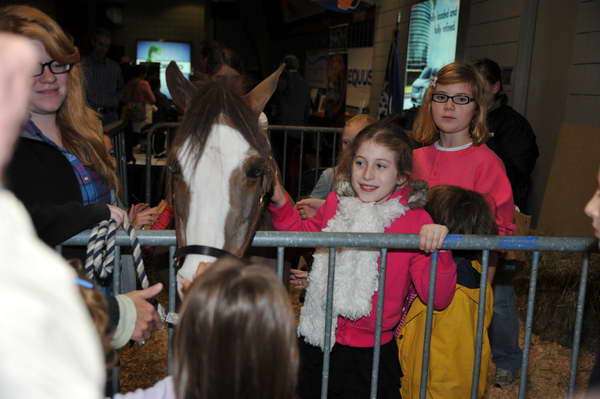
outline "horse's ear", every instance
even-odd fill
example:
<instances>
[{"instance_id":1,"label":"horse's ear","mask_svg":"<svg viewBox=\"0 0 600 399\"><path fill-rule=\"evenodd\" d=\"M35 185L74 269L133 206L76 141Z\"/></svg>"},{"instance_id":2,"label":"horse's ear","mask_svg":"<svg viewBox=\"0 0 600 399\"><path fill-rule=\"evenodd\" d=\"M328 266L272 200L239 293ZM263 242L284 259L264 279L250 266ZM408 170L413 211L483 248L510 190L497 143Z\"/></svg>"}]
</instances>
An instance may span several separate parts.
<instances>
[{"instance_id":1,"label":"horse's ear","mask_svg":"<svg viewBox=\"0 0 600 399\"><path fill-rule=\"evenodd\" d=\"M185 77L175 62L171 60L166 70L166 76L167 86L174 102L181 111L185 111L191 100L195 87L192 82L185 78Z\"/></svg>"},{"instance_id":2,"label":"horse's ear","mask_svg":"<svg viewBox=\"0 0 600 399\"><path fill-rule=\"evenodd\" d=\"M248 94L245 95L245 99L252 110L259 114L263 111L267 103L277 88L279 78L285 67L285 64L281 64L277 70L251 90Z\"/></svg>"}]
</instances>

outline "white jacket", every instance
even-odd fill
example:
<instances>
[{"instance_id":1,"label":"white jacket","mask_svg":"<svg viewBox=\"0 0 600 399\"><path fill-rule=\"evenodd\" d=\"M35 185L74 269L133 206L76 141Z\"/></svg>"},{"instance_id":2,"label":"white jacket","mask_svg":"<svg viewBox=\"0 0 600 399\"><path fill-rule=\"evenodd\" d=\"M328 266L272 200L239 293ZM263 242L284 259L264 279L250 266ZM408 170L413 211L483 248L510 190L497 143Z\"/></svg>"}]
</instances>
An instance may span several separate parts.
<instances>
[{"instance_id":1,"label":"white jacket","mask_svg":"<svg viewBox=\"0 0 600 399\"><path fill-rule=\"evenodd\" d=\"M12 194L0 187L0 283L0 301L2 312L0 316L0 398L62 399L70 398L85 399L97 399L102 397L105 376L103 358L97 334L76 286L74 272L66 262L37 238L30 219L24 208Z\"/></svg>"}]
</instances>

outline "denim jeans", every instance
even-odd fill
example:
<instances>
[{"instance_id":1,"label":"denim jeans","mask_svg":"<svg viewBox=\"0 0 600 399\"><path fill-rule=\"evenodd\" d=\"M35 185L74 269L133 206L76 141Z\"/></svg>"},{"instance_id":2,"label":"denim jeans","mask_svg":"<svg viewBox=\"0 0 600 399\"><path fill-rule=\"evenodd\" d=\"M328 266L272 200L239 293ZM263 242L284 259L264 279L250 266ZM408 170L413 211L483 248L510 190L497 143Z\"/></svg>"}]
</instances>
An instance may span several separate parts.
<instances>
[{"instance_id":1,"label":"denim jeans","mask_svg":"<svg viewBox=\"0 0 600 399\"><path fill-rule=\"evenodd\" d=\"M522 351L519 345L519 323L516 302L516 294L512 282L512 277L515 271L515 266L512 264L505 264L498 268L493 288L494 298L493 318L489 331L489 335L492 352L492 359L498 369L499 368L515 371L521 368Z\"/></svg>"}]
</instances>

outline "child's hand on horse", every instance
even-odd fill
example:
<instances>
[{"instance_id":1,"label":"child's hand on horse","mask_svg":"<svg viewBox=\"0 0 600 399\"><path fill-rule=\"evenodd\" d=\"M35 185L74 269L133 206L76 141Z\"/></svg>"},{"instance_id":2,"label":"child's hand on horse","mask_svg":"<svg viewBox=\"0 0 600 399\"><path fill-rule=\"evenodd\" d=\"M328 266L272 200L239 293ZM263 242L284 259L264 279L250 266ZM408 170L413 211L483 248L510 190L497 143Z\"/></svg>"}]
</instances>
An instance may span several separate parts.
<instances>
[{"instance_id":1,"label":"child's hand on horse","mask_svg":"<svg viewBox=\"0 0 600 399\"><path fill-rule=\"evenodd\" d=\"M205 272L214 262L199 262L198 266L194 275L194 279L195 279ZM193 282L194 281L182 279L181 284L182 285L181 290L184 297L186 294Z\"/></svg>"},{"instance_id":2,"label":"child's hand on horse","mask_svg":"<svg viewBox=\"0 0 600 399\"><path fill-rule=\"evenodd\" d=\"M308 287L308 272L298 269L290 269L290 284L294 287L299 289L303 289Z\"/></svg>"},{"instance_id":3,"label":"child's hand on horse","mask_svg":"<svg viewBox=\"0 0 600 399\"><path fill-rule=\"evenodd\" d=\"M129 219L135 229L139 229L145 226L153 224L158 216L158 207L150 208L148 204L142 203L137 203L139 204L132 205L129 212Z\"/></svg>"},{"instance_id":4,"label":"child's hand on horse","mask_svg":"<svg viewBox=\"0 0 600 399\"><path fill-rule=\"evenodd\" d=\"M301 200L296 203L296 208L299 211L300 215L303 219L307 219L313 217L316 213L319 208L325 203L325 200L317 198L308 198Z\"/></svg>"},{"instance_id":5,"label":"child's hand on horse","mask_svg":"<svg viewBox=\"0 0 600 399\"><path fill-rule=\"evenodd\" d=\"M289 195L285 189L282 185L280 181L279 175L276 175L274 182L273 188L273 192L271 198L271 200L277 208L283 206L289 199Z\"/></svg>"},{"instance_id":6,"label":"child's hand on horse","mask_svg":"<svg viewBox=\"0 0 600 399\"><path fill-rule=\"evenodd\" d=\"M448 228L445 226L437 224L426 224L421 227L420 234L419 248L423 251L429 253L433 252L441 247L448 233Z\"/></svg>"}]
</instances>

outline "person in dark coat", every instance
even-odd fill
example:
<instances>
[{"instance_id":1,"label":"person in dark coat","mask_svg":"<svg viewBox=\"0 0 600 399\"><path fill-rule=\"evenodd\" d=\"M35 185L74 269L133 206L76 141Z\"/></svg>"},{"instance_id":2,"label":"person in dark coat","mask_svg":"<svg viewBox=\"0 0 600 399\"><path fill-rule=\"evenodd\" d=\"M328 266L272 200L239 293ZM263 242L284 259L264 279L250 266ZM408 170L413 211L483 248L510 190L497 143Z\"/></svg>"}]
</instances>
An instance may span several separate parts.
<instances>
[{"instance_id":1,"label":"person in dark coat","mask_svg":"<svg viewBox=\"0 0 600 399\"><path fill-rule=\"evenodd\" d=\"M488 102L487 122L491 137L486 143L498 156L503 161L512 189L515 204L523 214L529 211L527 203L531 184L531 175L539 154L534 131L526 119L507 104L508 98L503 92L501 69L497 63L490 59L481 59L472 63L484 77L486 95ZM492 350L492 359L496 366L495 385L502 388L509 387L515 383L521 367L522 351L519 345L519 324L516 305L516 295L512 281L517 265L514 261L500 258L494 282L494 314L490 330L490 338Z\"/></svg>"},{"instance_id":2,"label":"person in dark coat","mask_svg":"<svg viewBox=\"0 0 600 399\"><path fill-rule=\"evenodd\" d=\"M539 153L535 134L527 119L508 105L508 97L503 92L502 79L500 66L491 59L481 59L474 62L475 67L481 72L486 81L487 88L486 93L490 103L487 119L488 127L491 134L490 140L486 143L504 162L508 178L512 186L514 201L521 212L528 213L529 209L527 204L531 186L531 175L535 166Z\"/></svg>"}]
</instances>

